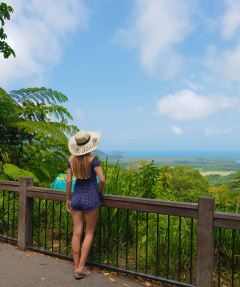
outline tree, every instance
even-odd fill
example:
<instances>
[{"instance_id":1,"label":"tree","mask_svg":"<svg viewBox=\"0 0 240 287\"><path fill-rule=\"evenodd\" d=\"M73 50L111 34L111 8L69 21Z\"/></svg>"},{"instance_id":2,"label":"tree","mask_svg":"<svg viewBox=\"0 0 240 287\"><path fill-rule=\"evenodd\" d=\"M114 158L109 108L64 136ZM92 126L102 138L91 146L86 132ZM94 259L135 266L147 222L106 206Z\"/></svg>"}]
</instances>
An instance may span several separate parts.
<instances>
[{"instance_id":1,"label":"tree","mask_svg":"<svg viewBox=\"0 0 240 287\"><path fill-rule=\"evenodd\" d=\"M6 175L15 180L20 176L21 170L24 174L25 171L31 172L39 182L45 182L49 183L54 180L58 173L64 171L66 164L66 160L69 153L67 145L68 141L66 134L72 135L78 131L77 127L68 124L68 119L72 120L72 117L66 108L58 104L65 102L69 99L63 94L53 90L44 88L33 88L23 89L16 91L12 91L9 95L0 87L0 97L2 105L0 105L0 162L3 166L2 171Z\"/></svg>"},{"instance_id":2,"label":"tree","mask_svg":"<svg viewBox=\"0 0 240 287\"><path fill-rule=\"evenodd\" d=\"M228 187L229 189L229 191L224 194L223 195L229 207L229 210L235 212L239 212L240 210L240 172L236 172L238 173L234 174L233 178L230 182Z\"/></svg>"},{"instance_id":3,"label":"tree","mask_svg":"<svg viewBox=\"0 0 240 287\"><path fill-rule=\"evenodd\" d=\"M143 165L141 166L137 172L135 172L134 179L136 184L135 187L138 193L136 196L144 198L157 198L154 187L157 182L159 174L159 170L160 171L158 167L154 166L154 160L149 163L146 161L142 161Z\"/></svg>"},{"instance_id":4,"label":"tree","mask_svg":"<svg viewBox=\"0 0 240 287\"><path fill-rule=\"evenodd\" d=\"M164 166L160 169L160 173L159 180L155 186L156 192L159 192L159 197L164 196L164 199L168 199L166 197L167 193L169 194L169 198L173 199L174 198L179 201L197 202L199 196L206 196L210 195L208 194L209 184L208 179L201 175L199 171L193 168L179 165L175 167Z\"/></svg>"},{"instance_id":5,"label":"tree","mask_svg":"<svg viewBox=\"0 0 240 287\"><path fill-rule=\"evenodd\" d=\"M10 58L8 57L12 54L14 57L16 56L14 51L6 42L7 36L4 32L4 31L3 27L1 27L0 30L0 52L3 53L5 59L6 58ZM1 25L4 26L6 18L8 20L10 20L10 13L13 13L14 11L12 7L7 5L6 3L0 3L0 17Z\"/></svg>"}]
</instances>

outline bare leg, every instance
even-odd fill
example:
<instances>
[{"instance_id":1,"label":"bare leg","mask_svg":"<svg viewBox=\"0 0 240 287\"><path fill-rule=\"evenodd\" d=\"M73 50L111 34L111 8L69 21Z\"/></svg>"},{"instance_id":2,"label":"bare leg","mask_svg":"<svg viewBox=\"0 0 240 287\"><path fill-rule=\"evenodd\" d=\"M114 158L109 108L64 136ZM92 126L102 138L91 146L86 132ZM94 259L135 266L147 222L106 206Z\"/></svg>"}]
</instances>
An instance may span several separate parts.
<instances>
[{"instance_id":1,"label":"bare leg","mask_svg":"<svg viewBox=\"0 0 240 287\"><path fill-rule=\"evenodd\" d=\"M95 209L85 213L86 225L85 237L82 246L81 251L81 255L79 264L78 268L78 272L83 272L90 248L92 243L96 225L98 217L98 215L99 207L95 208Z\"/></svg>"},{"instance_id":2,"label":"bare leg","mask_svg":"<svg viewBox=\"0 0 240 287\"><path fill-rule=\"evenodd\" d=\"M76 271L79 265L80 246L80 243L83 230L84 220L84 212L82 211L78 211L72 210L73 226L72 246L72 252L75 268L74 273L78 273Z\"/></svg>"}]
</instances>

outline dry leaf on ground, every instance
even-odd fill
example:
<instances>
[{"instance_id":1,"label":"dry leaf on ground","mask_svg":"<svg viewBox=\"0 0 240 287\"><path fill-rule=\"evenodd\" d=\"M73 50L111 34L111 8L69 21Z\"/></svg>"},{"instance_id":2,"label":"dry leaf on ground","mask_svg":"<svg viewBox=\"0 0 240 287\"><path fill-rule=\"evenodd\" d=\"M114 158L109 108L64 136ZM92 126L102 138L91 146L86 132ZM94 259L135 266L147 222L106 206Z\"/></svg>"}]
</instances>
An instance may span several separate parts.
<instances>
[{"instance_id":1,"label":"dry leaf on ground","mask_svg":"<svg viewBox=\"0 0 240 287\"><path fill-rule=\"evenodd\" d=\"M147 282L146 281L146 286L150 287L151 285L151 283Z\"/></svg>"},{"instance_id":2,"label":"dry leaf on ground","mask_svg":"<svg viewBox=\"0 0 240 287\"><path fill-rule=\"evenodd\" d=\"M43 281L47 279L45 278L41 278L42 281L43 279Z\"/></svg>"},{"instance_id":3,"label":"dry leaf on ground","mask_svg":"<svg viewBox=\"0 0 240 287\"><path fill-rule=\"evenodd\" d=\"M29 254L25 254L25 256L32 256Z\"/></svg>"},{"instance_id":4,"label":"dry leaf on ground","mask_svg":"<svg viewBox=\"0 0 240 287\"><path fill-rule=\"evenodd\" d=\"M117 282L112 278L110 276L109 279L110 280L115 283Z\"/></svg>"},{"instance_id":5,"label":"dry leaf on ground","mask_svg":"<svg viewBox=\"0 0 240 287\"><path fill-rule=\"evenodd\" d=\"M104 276L108 276L112 273L104 273Z\"/></svg>"}]
</instances>

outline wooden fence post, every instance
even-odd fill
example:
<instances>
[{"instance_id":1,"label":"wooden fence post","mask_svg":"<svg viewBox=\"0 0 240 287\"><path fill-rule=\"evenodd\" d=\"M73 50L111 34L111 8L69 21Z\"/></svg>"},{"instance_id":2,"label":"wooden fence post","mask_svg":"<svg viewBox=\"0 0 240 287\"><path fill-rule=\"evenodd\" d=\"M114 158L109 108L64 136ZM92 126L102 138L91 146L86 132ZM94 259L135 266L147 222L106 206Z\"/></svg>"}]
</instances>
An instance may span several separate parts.
<instances>
[{"instance_id":1,"label":"wooden fence post","mask_svg":"<svg viewBox=\"0 0 240 287\"><path fill-rule=\"evenodd\" d=\"M29 186L33 186L34 179L31 177L22 177L21 179L20 177L19 192L19 204L18 225L18 248L21 250L27 250L28 246L33 244L32 243L32 229L33 207L33 198L28 198L27 195L27 187Z\"/></svg>"},{"instance_id":2,"label":"wooden fence post","mask_svg":"<svg viewBox=\"0 0 240 287\"><path fill-rule=\"evenodd\" d=\"M197 243L197 254L196 277L196 287L209 287L213 286L213 267L214 245L213 220L215 205L214 198L210 197L199 197L198 202L198 220Z\"/></svg>"}]
</instances>

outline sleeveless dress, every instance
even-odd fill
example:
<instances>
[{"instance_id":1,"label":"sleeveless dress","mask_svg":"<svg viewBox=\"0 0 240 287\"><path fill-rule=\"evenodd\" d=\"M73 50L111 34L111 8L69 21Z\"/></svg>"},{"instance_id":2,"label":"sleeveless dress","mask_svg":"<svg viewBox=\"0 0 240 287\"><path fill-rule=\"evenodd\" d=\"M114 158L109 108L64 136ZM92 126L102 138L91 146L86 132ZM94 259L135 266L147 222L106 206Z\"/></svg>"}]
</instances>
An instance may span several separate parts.
<instances>
[{"instance_id":1,"label":"sleeveless dress","mask_svg":"<svg viewBox=\"0 0 240 287\"><path fill-rule=\"evenodd\" d=\"M91 162L90 164L91 176L87 179L76 179L76 183L75 184L74 189L71 200L71 208L74 210L87 212L92 210L101 205L96 175L94 168L100 166L100 162L98 158L98 157L95 156ZM67 168L71 168L70 162L68 160L67 164Z\"/></svg>"}]
</instances>

